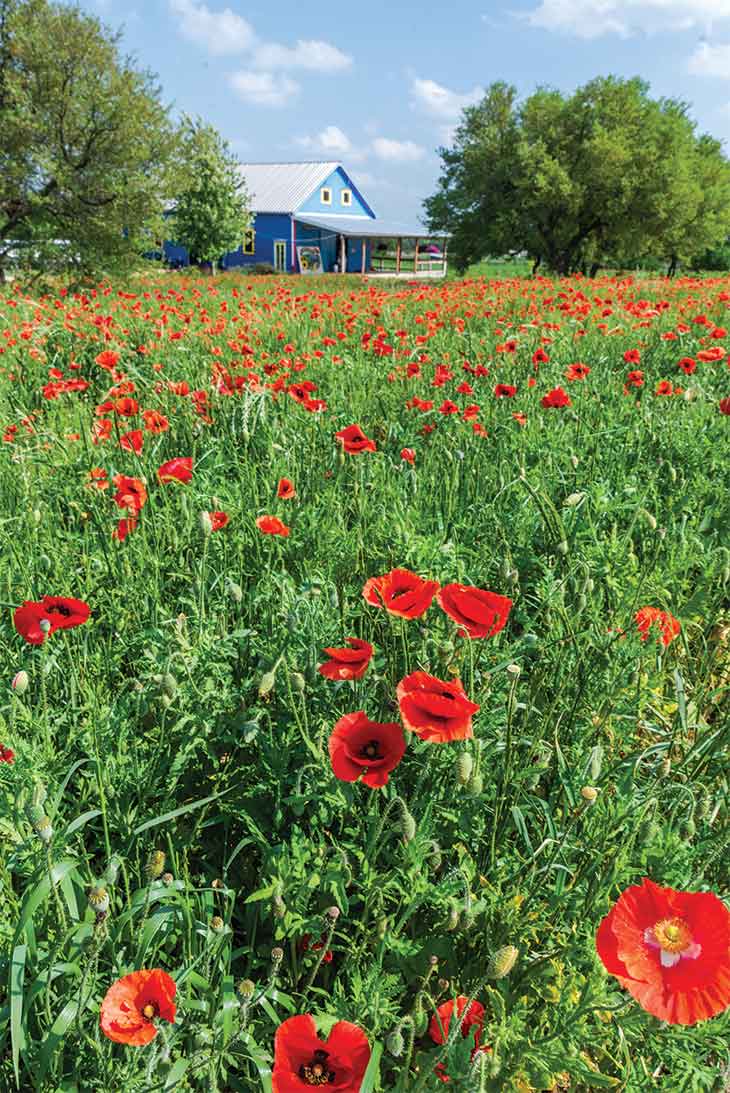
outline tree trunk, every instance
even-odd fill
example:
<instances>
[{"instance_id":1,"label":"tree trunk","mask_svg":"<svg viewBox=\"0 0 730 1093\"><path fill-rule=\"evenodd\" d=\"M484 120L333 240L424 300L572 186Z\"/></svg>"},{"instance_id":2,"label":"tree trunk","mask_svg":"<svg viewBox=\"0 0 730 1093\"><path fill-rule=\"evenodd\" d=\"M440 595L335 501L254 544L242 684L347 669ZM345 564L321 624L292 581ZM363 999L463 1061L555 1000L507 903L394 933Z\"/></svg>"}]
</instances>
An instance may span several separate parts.
<instances>
[{"instance_id":1,"label":"tree trunk","mask_svg":"<svg viewBox=\"0 0 730 1093\"><path fill-rule=\"evenodd\" d=\"M532 276L535 276L540 265L542 260L541 255L537 255L534 260L531 273Z\"/></svg>"},{"instance_id":2,"label":"tree trunk","mask_svg":"<svg viewBox=\"0 0 730 1093\"><path fill-rule=\"evenodd\" d=\"M599 271L600 267L600 263L594 262L590 268L589 277L594 280Z\"/></svg>"},{"instance_id":3,"label":"tree trunk","mask_svg":"<svg viewBox=\"0 0 730 1093\"><path fill-rule=\"evenodd\" d=\"M676 274L677 267L678 262L677 255L672 254L669 266L667 273L667 276L671 278Z\"/></svg>"}]
</instances>

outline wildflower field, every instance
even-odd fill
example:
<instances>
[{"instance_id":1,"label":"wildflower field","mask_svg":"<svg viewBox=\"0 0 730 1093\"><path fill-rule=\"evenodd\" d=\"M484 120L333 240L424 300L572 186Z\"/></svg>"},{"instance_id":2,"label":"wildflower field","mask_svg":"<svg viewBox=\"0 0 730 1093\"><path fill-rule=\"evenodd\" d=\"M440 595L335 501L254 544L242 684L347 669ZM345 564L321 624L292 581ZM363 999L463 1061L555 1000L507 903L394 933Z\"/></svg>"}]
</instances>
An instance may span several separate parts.
<instances>
[{"instance_id":1,"label":"wildflower field","mask_svg":"<svg viewBox=\"0 0 730 1093\"><path fill-rule=\"evenodd\" d=\"M730 959L728 774L730 654L730 280L528 279L379 284L355 277L279 279L169 275L54 295L0 295L0 658L0 1088L60 1092L197 1090L290 1093L321 1087L342 1093L515 1090L722 1090L729 1074Z\"/></svg>"}]
</instances>

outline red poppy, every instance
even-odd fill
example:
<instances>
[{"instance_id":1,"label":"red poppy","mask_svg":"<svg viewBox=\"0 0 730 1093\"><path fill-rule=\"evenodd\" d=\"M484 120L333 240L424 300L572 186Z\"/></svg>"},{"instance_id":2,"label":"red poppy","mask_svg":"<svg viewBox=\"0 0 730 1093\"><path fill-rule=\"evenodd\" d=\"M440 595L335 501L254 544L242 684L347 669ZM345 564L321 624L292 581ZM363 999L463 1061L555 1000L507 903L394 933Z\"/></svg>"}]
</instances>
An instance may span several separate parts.
<instances>
[{"instance_id":1,"label":"red poppy","mask_svg":"<svg viewBox=\"0 0 730 1093\"><path fill-rule=\"evenodd\" d=\"M406 569L397 568L382 576L368 579L363 588L363 595L367 603L377 607L384 607L389 613L408 619L421 617L429 607L439 587L438 582L425 579Z\"/></svg>"},{"instance_id":2,"label":"red poppy","mask_svg":"<svg viewBox=\"0 0 730 1093\"><path fill-rule=\"evenodd\" d=\"M119 353L111 350L104 350L95 357L95 363L99 366L108 370L112 370L116 365L120 358Z\"/></svg>"},{"instance_id":3,"label":"red poppy","mask_svg":"<svg viewBox=\"0 0 730 1093\"><path fill-rule=\"evenodd\" d=\"M102 1032L110 1039L116 1042L134 1046L144 1046L154 1039L158 1031L154 1022L159 1018L174 1023L176 1011L175 1003L176 985L173 979L165 972L159 969L147 970L142 969L120 978L108 990L101 1004L100 1025Z\"/></svg>"},{"instance_id":4,"label":"red poppy","mask_svg":"<svg viewBox=\"0 0 730 1093\"><path fill-rule=\"evenodd\" d=\"M147 492L144 483L138 478L118 474L113 477L113 483L117 487L117 491L113 498L118 507L125 509L135 514L139 512L146 502L147 498Z\"/></svg>"},{"instance_id":5,"label":"red poppy","mask_svg":"<svg viewBox=\"0 0 730 1093\"><path fill-rule=\"evenodd\" d=\"M661 380L657 385L655 393L658 396L670 396L674 394L674 389L671 381L665 380Z\"/></svg>"},{"instance_id":6,"label":"red poppy","mask_svg":"<svg viewBox=\"0 0 730 1093\"><path fill-rule=\"evenodd\" d=\"M716 1015L730 1007L730 912L715 894L707 892L683 892L661 887L645 877L641 885L627 888L600 925L596 937L597 952L605 967L648 1013L672 1024L691 1025Z\"/></svg>"},{"instance_id":7,"label":"red poppy","mask_svg":"<svg viewBox=\"0 0 730 1093\"><path fill-rule=\"evenodd\" d=\"M456 1017L460 1019L460 1030L463 1038L469 1038L473 1030L474 1046L471 1058L480 1050L480 1042L484 1020L484 1008L482 1004L474 1000L467 1006L469 999L465 996L460 995L455 1000L450 1000L438 1007L437 1012L431 1019L428 1030L430 1038L437 1044L443 1044L448 1040L451 1021L456 1009ZM438 1078L443 1082L451 1081L442 1063L435 1067Z\"/></svg>"},{"instance_id":8,"label":"red poppy","mask_svg":"<svg viewBox=\"0 0 730 1093\"><path fill-rule=\"evenodd\" d=\"M118 521L117 526L112 533L112 538L123 543L127 536L136 529L138 522L136 515L122 518Z\"/></svg>"},{"instance_id":9,"label":"red poppy","mask_svg":"<svg viewBox=\"0 0 730 1093\"><path fill-rule=\"evenodd\" d=\"M269 515L264 515L256 519L256 525L263 534L278 535L285 537L289 536L290 532L290 528L288 527L277 517Z\"/></svg>"},{"instance_id":10,"label":"red poppy","mask_svg":"<svg viewBox=\"0 0 730 1093\"><path fill-rule=\"evenodd\" d=\"M646 606L636 611L635 618L642 642L647 640L652 626L656 625L659 631L659 640L666 647L677 637L681 629L679 621L669 614L655 607Z\"/></svg>"},{"instance_id":11,"label":"red poppy","mask_svg":"<svg viewBox=\"0 0 730 1093\"><path fill-rule=\"evenodd\" d=\"M411 465L415 465L415 450L408 448L403 448L400 453L401 459Z\"/></svg>"},{"instance_id":12,"label":"red poppy","mask_svg":"<svg viewBox=\"0 0 730 1093\"><path fill-rule=\"evenodd\" d=\"M321 951L325 946L325 942L321 939L317 942L312 943L311 938L311 934L305 933L300 940L297 947L300 952L317 951ZM333 954L331 950L326 950L322 958L322 963L330 963L333 958Z\"/></svg>"},{"instance_id":13,"label":"red poppy","mask_svg":"<svg viewBox=\"0 0 730 1093\"><path fill-rule=\"evenodd\" d=\"M229 523L229 515L223 511L216 510L206 513L211 523L211 530L214 532L223 528Z\"/></svg>"},{"instance_id":14,"label":"red poppy","mask_svg":"<svg viewBox=\"0 0 730 1093\"><path fill-rule=\"evenodd\" d=\"M722 414L726 415L730 415L730 398L724 398L719 401L719 409Z\"/></svg>"},{"instance_id":15,"label":"red poppy","mask_svg":"<svg viewBox=\"0 0 730 1093\"><path fill-rule=\"evenodd\" d=\"M9 765L14 764L15 754L11 749L0 743L0 763L5 763Z\"/></svg>"},{"instance_id":16,"label":"red poppy","mask_svg":"<svg viewBox=\"0 0 730 1093\"><path fill-rule=\"evenodd\" d=\"M639 364L641 359L640 349L632 349L625 352L623 356L626 363L633 364Z\"/></svg>"},{"instance_id":17,"label":"red poppy","mask_svg":"<svg viewBox=\"0 0 730 1093\"><path fill-rule=\"evenodd\" d=\"M695 372L697 365L695 359L688 357L684 357L678 362L678 366L685 374L690 375Z\"/></svg>"},{"instance_id":18,"label":"red poppy","mask_svg":"<svg viewBox=\"0 0 730 1093\"><path fill-rule=\"evenodd\" d=\"M137 429L131 430L120 436L120 447L124 450L133 452L138 455L142 451L144 439L143 430Z\"/></svg>"},{"instance_id":19,"label":"red poppy","mask_svg":"<svg viewBox=\"0 0 730 1093\"><path fill-rule=\"evenodd\" d=\"M42 644L52 629L51 621L42 604L34 601L24 601L24 603L15 610L13 618L15 628L26 641L32 644ZM45 628L41 626L41 622L45 622Z\"/></svg>"},{"instance_id":20,"label":"red poppy","mask_svg":"<svg viewBox=\"0 0 730 1093\"><path fill-rule=\"evenodd\" d=\"M112 406L115 412L119 415L125 417L130 417L135 415L138 410L138 404L136 399L128 396L124 396L114 400Z\"/></svg>"},{"instance_id":21,"label":"red poppy","mask_svg":"<svg viewBox=\"0 0 730 1093\"><path fill-rule=\"evenodd\" d=\"M299 1093L321 1085L332 1093L354 1093L359 1090L370 1059L371 1050L366 1036L358 1026L342 1020L335 1024L326 1040L319 1038L314 1020L309 1014L287 1018L276 1031L272 1085L273 1093Z\"/></svg>"},{"instance_id":22,"label":"red poppy","mask_svg":"<svg viewBox=\"0 0 730 1093\"><path fill-rule=\"evenodd\" d=\"M498 398L509 398L514 397L517 393L517 386L499 383L494 387L494 395Z\"/></svg>"},{"instance_id":23,"label":"red poppy","mask_svg":"<svg viewBox=\"0 0 730 1093\"><path fill-rule=\"evenodd\" d=\"M278 483L277 492L277 497L281 499L293 499L296 495L296 491L293 483L287 478L281 478Z\"/></svg>"},{"instance_id":24,"label":"red poppy","mask_svg":"<svg viewBox=\"0 0 730 1093\"><path fill-rule=\"evenodd\" d=\"M505 627L513 602L510 598L485 590L456 583L443 586L437 595L437 602L446 613L462 628L460 633L471 638L493 637Z\"/></svg>"},{"instance_id":25,"label":"red poppy","mask_svg":"<svg viewBox=\"0 0 730 1093\"><path fill-rule=\"evenodd\" d=\"M47 596L42 596L42 605L47 617L51 620L52 630L73 628L86 622L90 616L90 608L86 603L75 598Z\"/></svg>"},{"instance_id":26,"label":"red poppy","mask_svg":"<svg viewBox=\"0 0 730 1093\"><path fill-rule=\"evenodd\" d=\"M153 410L145 410L141 413L145 424L145 429L150 433L158 435L163 433L169 429L169 420L163 415L157 411Z\"/></svg>"},{"instance_id":27,"label":"red poppy","mask_svg":"<svg viewBox=\"0 0 730 1093\"><path fill-rule=\"evenodd\" d=\"M192 480L193 462L192 457L175 457L158 468L157 474L161 483L171 482L174 479L182 483L188 483Z\"/></svg>"},{"instance_id":28,"label":"red poppy","mask_svg":"<svg viewBox=\"0 0 730 1093\"><path fill-rule=\"evenodd\" d=\"M719 346L713 346L705 350L700 350L696 355L697 360L706 363L721 360L725 357L725 350Z\"/></svg>"},{"instance_id":29,"label":"red poppy","mask_svg":"<svg viewBox=\"0 0 730 1093\"><path fill-rule=\"evenodd\" d=\"M644 385L644 373L640 370L635 370L628 373L626 380L627 386L640 387Z\"/></svg>"},{"instance_id":30,"label":"red poppy","mask_svg":"<svg viewBox=\"0 0 730 1093\"><path fill-rule=\"evenodd\" d=\"M584 363L579 362L569 365L566 371L565 376L567 380L572 382L575 381L584 380L590 373L591 369Z\"/></svg>"},{"instance_id":31,"label":"red poppy","mask_svg":"<svg viewBox=\"0 0 730 1093\"><path fill-rule=\"evenodd\" d=\"M471 738L473 734L472 727L472 717L481 707L468 699L460 680L443 681L423 671L416 671L401 680L397 687L397 695L402 721L406 728L414 732L423 740L436 743L444 743Z\"/></svg>"},{"instance_id":32,"label":"red poppy","mask_svg":"<svg viewBox=\"0 0 730 1093\"><path fill-rule=\"evenodd\" d=\"M402 728L398 723L382 723L370 721L363 710L343 715L336 724L329 739L329 751L333 772L338 779L348 782L355 782L362 776L362 782L372 788L379 788L387 784L389 774L400 762L405 752L406 744Z\"/></svg>"},{"instance_id":33,"label":"red poppy","mask_svg":"<svg viewBox=\"0 0 730 1093\"><path fill-rule=\"evenodd\" d=\"M327 647L323 650L331 659L318 667L318 672L326 678L333 680L352 680L362 678L369 664L373 654L373 646L365 640L354 637L349 637L344 640L351 648L341 648Z\"/></svg>"},{"instance_id":34,"label":"red poppy","mask_svg":"<svg viewBox=\"0 0 730 1093\"><path fill-rule=\"evenodd\" d=\"M352 425L334 434L336 438L342 443L344 451L349 454L357 454L366 451L376 451L376 445L374 441L366 437L358 425Z\"/></svg>"},{"instance_id":35,"label":"red poppy","mask_svg":"<svg viewBox=\"0 0 730 1093\"><path fill-rule=\"evenodd\" d=\"M560 408L572 405L572 401L562 387L558 386L553 389L541 399L541 406L544 408Z\"/></svg>"}]
</instances>

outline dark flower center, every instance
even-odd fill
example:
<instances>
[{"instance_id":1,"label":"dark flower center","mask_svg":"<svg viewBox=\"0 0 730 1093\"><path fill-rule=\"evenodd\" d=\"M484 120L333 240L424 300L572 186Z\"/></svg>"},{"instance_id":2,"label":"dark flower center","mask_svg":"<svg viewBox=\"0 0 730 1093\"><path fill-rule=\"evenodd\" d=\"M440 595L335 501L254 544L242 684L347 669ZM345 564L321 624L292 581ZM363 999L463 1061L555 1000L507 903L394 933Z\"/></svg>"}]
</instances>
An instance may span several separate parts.
<instances>
[{"instance_id":1,"label":"dark flower center","mask_svg":"<svg viewBox=\"0 0 730 1093\"><path fill-rule=\"evenodd\" d=\"M150 1021L159 1015L159 1009L156 1003L149 1002L142 1007L142 1015L146 1020Z\"/></svg>"},{"instance_id":2,"label":"dark flower center","mask_svg":"<svg viewBox=\"0 0 730 1093\"><path fill-rule=\"evenodd\" d=\"M298 1074L305 1084L311 1086L321 1086L334 1083L335 1079L335 1073L329 1069L327 1062L328 1053L321 1049L315 1051L312 1059L308 1065L302 1064L299 1069Z\"/></svg>"},{"instance_id":3,"label":"dark flower center","mask_svg":"<svg viewBox=\"0 0 730 1093\"><path fill-rule=\"evenodd\" d=\"M376 740L371 740L362 747L360 754L361 757L371 760L376 760L383 757L379 754L379 742Z\"/></svg>"},{"instance_id":4,"label":"dark flower center","mask_svg":"<svg viewBox=\"0 0 730 1093\"><path fill-rule=\"evenodd\" d=\"M57 604L49 607L46 613L50 615L53 614L59 614L67 618L72 616L72 612L65 604Z\"/></svg>"}]
</instances>

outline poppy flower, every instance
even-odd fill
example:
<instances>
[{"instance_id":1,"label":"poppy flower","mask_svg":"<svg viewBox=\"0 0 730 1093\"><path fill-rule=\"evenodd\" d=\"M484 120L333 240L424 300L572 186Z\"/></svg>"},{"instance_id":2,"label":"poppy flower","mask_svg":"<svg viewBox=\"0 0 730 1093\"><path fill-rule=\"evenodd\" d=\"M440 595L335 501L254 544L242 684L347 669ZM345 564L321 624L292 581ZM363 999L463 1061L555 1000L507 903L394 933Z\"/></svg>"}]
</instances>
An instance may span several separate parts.
<instances>
[{"instance_id":1,"label":"poppy flower","mask_svg":"<svg viewBox=\"0 0 730 1093\"><path fill-rule=\"evenodd\" d=\"M147 492L144 484L139 478L118 474L113 477L113 483L117 487L117 491L113 498L118 507L125 509L135 514L139 512L146 502L147 498Z\"/></svg>"},{"instance_id":2,"label":"poppy flower","mask_svg":"<svg viewBox=\"0 0 730 1093\"><path fill-rule=\"evenodd\" d=\"M120 436L119 442L122 449L139 455L142 450L144 441L144 434L140 428L135 430L131 430Z\"/></svg>"},{"instance_id":3,"label":"poppy flower","mask_svg":"<svg viewBox=\"0 0 730 1093\"><path fill-rule=\"evenodd\" d=\"M423 671L415 671L400 681L396 691L402 721L406 728L414 732L423 740L436 743L444 743L471 738L473 734L472 727L472 717L481 707L468 699L460 680L443 681Z\"/></svg>"},{"instance_id":4,"label":"poppy flower","mask_svg":"<svg viewBox=\"0 0 730 1093\"><path fill-rule=\"evenodd\" d=\"M192 457L176 457L160 466L157 471L158 477L161 483L171 482L174 479L182 483L188 483L192 480L193 462Z\"/></svg>"},{"instance_id":5,"label":"poppy flower","mask_svg":"<svg viewBox=\"0 0 730 1093\"><path fill-rule=\"evenodd\" d=\"M276 1031L272 1077L272 1093L296 1093L320 1086L325 1087L331 1093L354 1093L359 1090L372 1053L367 1038L359 1027L346 1021L336 1022L325 1041L319 1038L314 1020L310 1015L300 1015L286 1019Z\"/></svg>"},{"instance_id":6,"label":"poppy flower","mask_svg":"<svg viewBox=\"0 0 730 1093\"><path fill-rule=\"evenodd\" d=\"M112 370L116 365L120 358L119 353L111 350L104 350L95 357L95 363L99 366L108 370Z\"/></svg>"},{"instance_id":7,"label":"poppy flower","mask_svg":"<svg viewBox=\"0 0 730 1093\"><path fill-rule=\"evenodd\" d=\"M277 496L278 498L287 500L292 499L296 496L296 491L293 483L287 478L281 478L278 483L277 490Z\"/></svg>"},{"instance_id":8,"label":"poppy flower","mask_svg":"<svg viewBox=\"0 0 730 1093\"><path fill-rule=\"evenodd\" d=\"M136 399L128 396L124 396L114 400L112 407L117 414L124 417L130 417L135 415L138 410L138 404Z\"/></svg>"},{"instance_id":9,"label":"poppy flower","mask_svg":"<svg viewBox=\"0 0 730 1093\"><path fill-rule=\"evenodd\" d=\"M408 448L403 448L400 453L401 459L411 465L415 465L415 450Z\"/></svg>"},{"instance_id":10,"label":"poppy flower","mask_svg":"<svg viewBox=\"0 0 730 1093\"><path fill-rule=\"evenodd\" d=\"M659 631L659 640L666 647L677 637L681 629L679 621L669 614L655 607L646 606L636 611L635 618L642 642L647 640L652 626L656 625Z\"/></svg>"},{"instance_id":11,"label":"poppy flower","mask_svg":"<svg viewBox=\"0 0 730 1093\"><path fill-rule=\"evenodd\" d=\"M493 392L496 398L513 398L517 393L517 386L499 383L495 387Z\"/></svg>"},{"instance_id":12,"label":"poppy flower","mask_svg":"<svg viewBox=\"0 0 730 1093\"><path fill-rule=\"evenodd\" d=\"M546 394L541 400L541 406L544 408L560 408L572 405L572 401L562 387L558 386Z\"/></svg>"},{"instance_id":13,"label":"poppy flower","mask_svg":"<svg viewBox=\"0 0 730 1093\"><path fill-rule=\"evenodd\" d=\"M684 357L678 362L678 366L685 374L690 375L695 372L697 365L695 360L690 357Z\"/></svg>"},{"instance_id":14,"label":"poppy flower","mask_svg":"<svg viewBox=\"0 0 730 1093\"><path fill-rule=\"evenodd\" d=\"M75 598L47 596L42 596L42 606L47 616L51 621L53 630L60 629L69 629L81 625L87 621L90 615L90 607L84 602Z\"/></svg>"},{"instance_id":15,"label":"poppy flower","mask_svg":"<svg viewBox=\"0 0 730 1093\"><path fill-rule=\"evenodd\" d=\"M502 630L506 624L513 601L508 598L486 590L455 583L443 586L436 596L439 605L461 628L460 633L471 638L492 637Z\"/></svg>"},{"instance_id":16,"label":"poppy flower","mask_svg":"<svg viewBox=\"0 0 730 1093\"><path fill-rule=\"evenodd\" d=\"M157 411L153 410L145 410L141 413L144 420L146 431L156 435L162 434L169 429L169 420L163 415Z\"/></svg>"},{"instance_id":17,"label":"poppy flower","mask_svg":"<svg viewBox=\"0 0 730 1093\"><path fill-rule=\"evenodd\" d=\"M640 370L633 370L628 373L626 380L627 386L640 387L644 385L644 373Z\"/></svg>"},{"instance_id":18,"label":"poppy flower","mask_svg":"<svg viewBox=\"0 0 730 1093\"><path fill-rule=\"evenodd\" d=\"M640 350L635 348L624 352L623 358L626 363L632 364L636 364L640 363L641 357Z\"/></svg>"},{"instance_id":19,"label":"poppy flower","mask_svg":"<svg viewBox=\"0 0 730 1093\"><path fill-rule=\"evenodd\" d=\"M32 644L42 644L52 629L52 623L42 604L34 601L25 601L15 610L13 618L14 625L19 634L28 642ZM46 623L45 627L40 626L42 622Z\"/></svg>"},{"instance_id":20,"label":"poppy flower","mask_svg":"<svg viewBox=\"0 0 730 1093\"><path fill-rule=\"evenodd\" d=\"M362 775L362 782L372 788L379 788L387 784L389 774L400 762L405 752L406 744L402 728L398 723L382 723L370 721L363 710L343 715L335 725L329 739L329 751L333 772L338 779L348 782L356 782Z\"/></svg>"},{"instance_id":21,"label":"poppy flower","mask_svg":"<svg viewBox=\"0 0 730 1093\"><path fill-rule=\"evenodd\" d=\"M730 415L730 398L724 398L719 401L719 409L722 414L726 415Z\"/></svg>"},{"instance_id":22,"label":"poppy flower","mask_svg":"<svg viewBox=\"0 0 730 1093\"><path fill-rule=\"evenodd\" d=\"M661 380L657 385L655 392L656 396L670 396L675 392L671 381L665 380Z\"/></svg>"},{"instance_id":23,"label":"poppy flower","mask_svg":"<svg viewBox=\"0 0 730 1093\"><path fill-rule=\"evenodd\" d=\"M144 1046L154 1039L158 1031L154 1021L159 1018L174 1023L176 1011L175 1003L176 985L173 979L165 972L159 969L147 970L142 969L120 978L108 990L101 1004L100 1025L102 1032L113 1041L133 1046Z\"/></svg>"},{"instance_id":24,"label":"poppy flower","mask_svg":"<svg viewBox=\"0 0 730 1093\"><path fill-rule=\"evenodd\" d=\"M264 515L256 519L256 524L260 531L265 534L276 535L287 537L290 533L290 529L277 517L269 515Z\"/></svg>"},{"instance_id":25,"label":"poppy flower","mask_svg":"<svg viewBox=\"0 0 730 1093\"><path fill-rule=\"evenodd\" d=\"M325 948L325 941L321 939L317 942L312 943L311 938L311 934L305 933L300 940L297 946L299 952L320 951ZM322 958L322 963L331 963L333 958L333 954L331 950L326 950Z\"/></svg>"},{"instance_id":26,"label":"poppy flower","mask_svg":"<svg viewBox=\"0 0 730 1093\"><path fill-rule=\"evenodd\" d=\"M122 518L118 521L117 526L112 533L112 539L123 543L127 536L136 529L138 522L136 515Z\"/></svg>"},{"instance_id":27,"label":"poppy flower","mask_svg":"<svg viewBox=\"0 0 730 1093\"><path fill-rule=\"evenodd\" d=\"M15 755L11 749L0 743L0 763L4 763L11 765L14 763Z\"/></svg>"},{"instance_id":28,"label":"poppy flower","mask_svg":"<svg viewBox=\"0 0 730 1093\"><path fill-rule=\"evenodd\" d=\"M334 434L336 438L342 443L344 451L349 454L357 454L366 451L376 451L376 445L374 441L366 437L358 425L352 425Z\"/></svg>"},{"instance_id":29,"label":"poppy flower","mask_svg":"<svg viewBox=\"0 0 730 1093\"><path fill-rule=\"evenodd\" d=\"M715 894L707 892L683 892L661 887L645 877L641 884L627 888L601 923L596 934L596 949L604 966L648 1013L672 1024L691 1025L716 1015L730 1007L730 912Z\"/></svg>"},{"instance_id":30,"label":"poppy flower","mask_svg":"<svg viewBox=\"0 0 730 1093\"><path fill-rule=\"evenodd\" d=\"M469 999L465 996L460 995L455 1000L450 1000L438 1007L437 1012L430 1020L428 1032L430 1037L437 1044L443 1044L448 1040L451 1020L456 1010L456 1017L460 1019L460 1030L463 1038L469 1038L473 1030L474 1046L472 1057L480 1050L480 1042L484 1019L484 1008L482 1004L474 1000L467 1006ZM451 1081L442 1063L435 1067L438 1078L443 1082Z\"/></svg>"},{"instance_id":31,"label":"poppy flower","mask_svg":"<svg viewBox=\"0 0 730 1093\"><path fill-rule=\"evenodd\" d=\"M566 379L571 382L583 380L590 374L591 369L585 364L581 362L577 362L568 366L568 368L565 373Z\"/></svg>"},{"instance_id":32,"label":"poppy flower","mask_svg":"<svg viewBox=\"0 0 730 1093\"><path fill-rule=\"evenodd\" d=\"M368 579L363 588L363 596L368 603L377 607L384 607L390 614L409 619L421 617L429 607L439 587L438 582L425 579L406 569L397 568L382 576Z\"/></svg>"},{"instance_id":33,"label":"poppy flower","mask_svg":"<svg viewBox=\"0 0 730 1093\"><path fill-rule=\"evenodd\" d=\"M354 637L349 637L344 640L351 648L341 648L327 647L323 650L330 657L328 661L318 667L318 672L326 678L333 680L352 680L362 678L369 664L373 654L373 646L365 640Z\"/></svg>"},{"instance_id":34,"label":"poppy flower","mask_svg":"<svg viewBox=\"0 0 730 1093\"><path fill-rule=\"evenodd\" d=\"M223 528L229 523L229 515L223 511L212 511L207 513L209 519L211 524L211 530L214 532Z\"/></svg>"}]
</instances>

